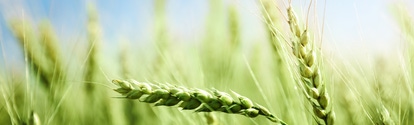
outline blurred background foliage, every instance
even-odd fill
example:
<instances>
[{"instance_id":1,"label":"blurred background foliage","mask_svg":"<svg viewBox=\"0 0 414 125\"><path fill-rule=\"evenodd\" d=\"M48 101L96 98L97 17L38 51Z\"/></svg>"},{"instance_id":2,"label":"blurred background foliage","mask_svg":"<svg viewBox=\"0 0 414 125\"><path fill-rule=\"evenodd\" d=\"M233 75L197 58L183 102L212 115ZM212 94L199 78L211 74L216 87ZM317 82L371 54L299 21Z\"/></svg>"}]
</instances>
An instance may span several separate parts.
<instances>
[{"instance_id":1,"label":"blurred background foliage","mask_svg":"<svg viewBox=\"0 0 414 125\"><path fill-rule=\"evenodd\" d=\"M316 124L312 115L312 110L296 82L295 67L290 48L288 25L286 21L286 1L259 0L251 1L254 10L250 10L237 1L228 1L212 0L201 2L205 8L199 8L203 14L194 13L190 10L199 7L198 2L182 5L184 14L180 16L183 28L170 26L175 21L168 9L173 2L166 0L156 0L140 3L150 6L137 9L135 13L150 12L139 17L126 13L131 19L123 19L125 13L117 13L123 6L112 7L98 2L84 3L73 9L68 10L82 15L65 17L65 9L49 7L49 17L42 19L35 19L40 17L36 11L2 11L1 44L2 56L0 78L1 87L0 112L0 124L166 124L208 124L207 118L213 116L215 124L272 124L265 117L251 119L240 115L230 115L216 112L209 114L184 111L169 107L157 107L137 101L115 98L119 95L111 90L116 87L110 83L112 79L132 79L154 83L166 83L204 89L213 88L227 92L235 91L268 108L274 114L289 124ZM309 17L299 13L303 27L309 19L309 27L313 32L315 40L320 47L322 56L319 60L323 66L323 73L327 87L333 101L333 108L337 115L336 124L409 124L414 122L412 71L413 18L403 5L392 5L391 9L402 34L400 43L402 50L388 55L376 55L374 59L360 60L332 52L327 40L323 43L323 28L318 21L317 11L313 10ZM40 4L30 1L21 1L14 3L8 3L1 1L2 6L9 5L33 5ZM49 21L59 16L70 25L63 25ZM123 20L108 19L111 9ZM245 14L252 15L259 22L254 25L243 25L253 23L250 19L246 18ZM79 1L71 3L66 1L53 1L57 4L77 5ZM200 18L201 22L191 22L195 19L186 19L186 12L193 18ZM127 26L131 20L140 26ZM302 6L293 6L297 10L307 10ZM17 14L24 18L10 18ZM309 5L309 0L304 3L295 5ZM17 44L18 48L13 49L12 44ZM12 34L12 38L7 37L7 33ZM182 37L192 32L191 36ZM85 23L77 23L76 19ZM312 6L317 9L322 7ZM198 26L203 28L191 27Z\"/></svg>"}]
</instances>

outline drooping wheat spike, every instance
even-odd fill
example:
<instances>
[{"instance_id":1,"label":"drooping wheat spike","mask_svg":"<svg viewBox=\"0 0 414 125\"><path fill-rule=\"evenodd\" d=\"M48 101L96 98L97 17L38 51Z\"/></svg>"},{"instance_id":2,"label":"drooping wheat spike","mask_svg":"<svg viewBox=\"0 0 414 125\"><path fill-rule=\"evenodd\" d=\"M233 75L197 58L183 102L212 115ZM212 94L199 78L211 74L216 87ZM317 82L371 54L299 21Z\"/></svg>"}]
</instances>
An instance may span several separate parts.
<instances>
[{"instance_id":1,"label":"drooping wheat spike","mask_svg":"<svg viewBox=\"0 0 414 125\"><path fill-rule=\"evenodd\" d=\"M137 99L142 102L151 103L155 103L155 106L173 106L177 105L184 110L195 110L195 112L212 112L214 111L227 113L232 114L240 114L249 117L253 118L259 115L265 116L265 117L273 122L279 123L285 125L286 123L270 113L267 109L262 106L258 104L254 104L249 98L245 97L233 92L237 97L238 101L233 99L230 94L213 89L214 90L205 90L194 88L188 88L180 86L176 86L168 84L155 84L135 81L135 80L130 79L128 80L113 80L112 82L120 88L119 88L113 90L121 94L128 99Z\"/></svg>"},{"instance_id":2,"label":"drooping wheat spike","mask_svg":"<svg viewBox=\"0 0 414 125\"><path fill-rule=\"evenodd\" d=\"M301 30L300 26L299 26L297 17L291 6L287 10L288 16L289 18L288 22L292 33L294 38L292 38L293 52L297 59L299 63L299 71L301 76L300 80L303 85L304 83L305 91L307 92L304 92L307 97L312 105L314 114L317 117L316 122L320 124L332 125L334 123L335 115L334 111L332 110L331 101L325 86L326 86L322 78L319 65L317 59L315 49L312 45L314 45L311 40L307 29Z\"/></svg>"}]
</instances>

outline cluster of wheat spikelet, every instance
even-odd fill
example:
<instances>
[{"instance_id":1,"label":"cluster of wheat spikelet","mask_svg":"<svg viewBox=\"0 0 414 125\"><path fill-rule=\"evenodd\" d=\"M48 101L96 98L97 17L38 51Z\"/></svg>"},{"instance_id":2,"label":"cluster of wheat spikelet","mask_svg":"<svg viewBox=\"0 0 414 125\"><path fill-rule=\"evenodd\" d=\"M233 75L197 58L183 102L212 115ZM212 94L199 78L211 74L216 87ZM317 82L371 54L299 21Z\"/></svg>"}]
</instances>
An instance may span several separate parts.
<instances>
[{"instance_id":1,"label":"cluster of wheat spikelet","mask_svg":"<svg viewBox=\"0 0 414 125\"><path fill-rule=\"evenodd\" d=\"M315 48L310 45L310 38L309 33L306 28L302 31L298 23L298 21L294 11L291 6L287 10L289 21L288 21L291 31L293 34L292 42L293 46L293 52L297 59L299 63L299 69L301 77L301 82L304 84L306 92L305 93L312 105L313 109L314 115L323 121L323 123L319 120L315 120L320 124L324 124L331 125L334 123L335 115L334 111L328 107L332 108L329 96L326 90L326 88L321 76L320 69L319 65L317 63L317 59L315 51Z\"/></svg>"},{"instance_id":2,"label":"cluster of wheat spikelet","mask_svg":"<svg viewBox=\"0 0 414 125\"><path fill-rule=\"evenodd\" d=\"M178 105L184 110L195 110L195 112L210 112L215 111L233 114L240 114L249 117L253 118L259 115L265 116L265 117L273 122L279 123L285 125L283 121L273 115L264 107L258 104L254 104L249 98L245 97L233 92L239 100L239 102L233 100L230 94L223 92L219 91L215 89L208 91L200 89L196 89L188 88L180 86L176 86L168 84L154 84L142 82L138 82L134 80L131 79L127 80L113 80L112 82L116 85L121 87L113 90L121 94L128 99L137 99L142 102L151 103L155 103L155 106L173 106ZM137 88L133 87L134 84Z\"/></svg>"}]
</instances>

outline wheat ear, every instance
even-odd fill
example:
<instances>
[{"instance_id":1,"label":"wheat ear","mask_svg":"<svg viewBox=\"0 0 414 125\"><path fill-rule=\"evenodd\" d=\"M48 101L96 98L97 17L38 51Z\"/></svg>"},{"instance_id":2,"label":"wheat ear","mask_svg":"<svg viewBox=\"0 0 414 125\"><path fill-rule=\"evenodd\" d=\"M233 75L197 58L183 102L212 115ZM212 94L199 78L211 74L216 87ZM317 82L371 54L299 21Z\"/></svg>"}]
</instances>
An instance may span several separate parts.
<instances>
[{"instance_id":1,"label":"wheat ear","mask_svg":"<svg viewBox=\"0 0 414 125\"><path fill-rule=\"evenodd\" d=\"M92 81L96 80L97 74L97 72L99 68L99 50L101 46L101 29L99 25L99 18L98 13L94 5L89 5L88 8L88 18L87 27L88 43L89 43L86 61L84 71L85 69L84 80L89 82ZM85 84L85 91L89 93L90 93L94 92L95 88L96 87L91 84Z\"/></svg>"},{"instance_id":2,"label":"wheat ear","mask_svg":"<svg viewBox=\"0 0 414 125\"><path fill-rule=\"evenodd\" d=\"M36 36L35 31L30 23L25 21L12 21L10 24L12 30L15 36L18 40L18 41L23 48L26 59L25 59L29 65L36 74L40 79L45 86L46 88L50 88L52 85L53 67L49 66L54 64L48 59L48 55L45 54L43 46L40 46L38 38Z\"/></svg>"},{"instance_id":3,"label":"wheat ear","mask_svg":"<svg viewBox=\"0 0 414 125\"><path fill-rule=\"evenodd\" d=\"M233 98L227 93L219 91L215 89L209 90L205 90L194 88L188 88L180 86L176 86L168 84L154 84L142 82L138 82L134 80L131 79L127 80L113 80L112 82L120 88L114 89L114 91L118 92L128 99L137 99L142 102L151 103L155 103L155 106L173 106L177 105L184 110L195 110L195 112L211 112L215 111L227 113L232 114L240 114L249 117L253 118L259 115L265 116L265 117L273 122L279 123L285 125L283 121L273 115L265 108L257 103L255 104L248 98L240 95L235 92L233 92L238 98L239 102L233 100ZM132 87L134 86L138 88Z\"/></svg>"},{"instance_id":4,"label":"wheat ear","mask_svg":"<svg viewBox=\"0 0 414 125\"><path fill-rule=\"evenodd\" d=\"M330 98L326 90L326 88L321 76L319 64L318 66L317 61L317 56L314 49L310 44L311 40L310 39L309 32L305 28L302 32L298 24L298 21L294 11L290 6L287 10L289 20L288 22L292 33L294 38L292 40L293 48L293 52L297 59L299 63L299 70L301 77L301 81L305 87L305 94L308 98L312 105L314 114L314 115L321 120L316 119L317 123L320 124L332 125L334 123L335 115L334 111L332 109L328 109L328 107L332 107L330 103Z\"/></svg>"}]
</instances>

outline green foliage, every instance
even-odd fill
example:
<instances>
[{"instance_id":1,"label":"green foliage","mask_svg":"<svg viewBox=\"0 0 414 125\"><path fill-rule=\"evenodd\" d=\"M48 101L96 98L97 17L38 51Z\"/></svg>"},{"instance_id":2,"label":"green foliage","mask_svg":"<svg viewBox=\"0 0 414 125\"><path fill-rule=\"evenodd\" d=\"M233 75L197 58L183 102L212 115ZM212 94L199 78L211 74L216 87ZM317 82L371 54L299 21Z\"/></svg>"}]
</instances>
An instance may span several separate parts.
<instances>
[{"instance_id":1,"label":"green foliage","mask_svg":"<svg viewBox=\"0 0 414 125\"><path fill-rule=\"evenodd\" d=\"M153 46L138 47L127 39L122 41L122 46L107 50L102 39L98 11L92 6L88 6L88 17L85 38L80 38L79 46L66 50L61 43L62 39L58 38L52 24L44 21L37 26L27 20L10 20L9 27L18 41L26 64L11 71L7 70L0 73L0 124L74 124L79 125L102 124L241 124L274 124L274 122L284 124L324 124L334 122L329 117L335 118L335 124L408 124L414 122L413 82L412 49L403 52L401 60L379 59L373 64L355 63L347 59L325 56L324 48L318 48L311 30L302 27L301 23L306 22L297 17L288 21L280 17L294 17L292 8L276 8L275 3L269 0L257 0L260 10L259 18L264 19L262 28L267 35L266 42L256 42L244 40L243 34L247 29L242 24L243 8L235 4L228 4L219 0L209 0L210 9L207 16L203 36L189 45L178 44L168 29L167 0L156 0L154 4L154 22L152 39ZM400 22L403 33L407 34L407 48L413 48L413 22L407 11L395 11ZM113 85L109 79L131 79L144 82L131 83L131 81L115 80ZM324 122L314 122L321 118ZM108 52L116 56L107 56Z\"/></svg>"}]
</instances>

